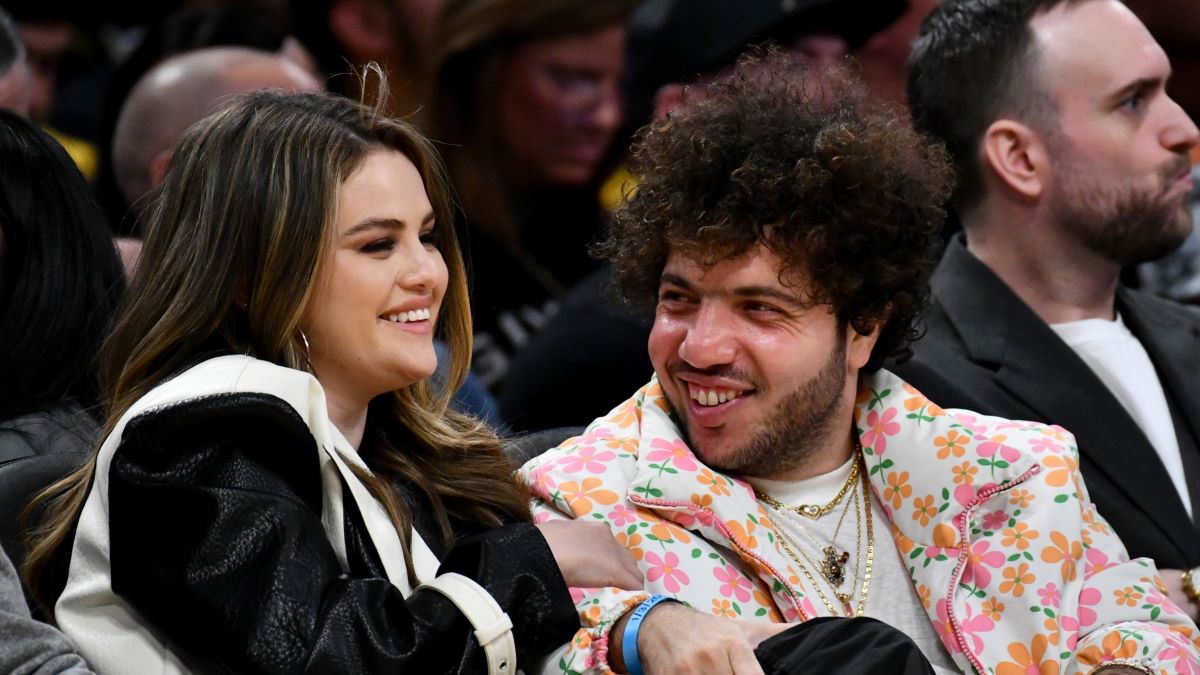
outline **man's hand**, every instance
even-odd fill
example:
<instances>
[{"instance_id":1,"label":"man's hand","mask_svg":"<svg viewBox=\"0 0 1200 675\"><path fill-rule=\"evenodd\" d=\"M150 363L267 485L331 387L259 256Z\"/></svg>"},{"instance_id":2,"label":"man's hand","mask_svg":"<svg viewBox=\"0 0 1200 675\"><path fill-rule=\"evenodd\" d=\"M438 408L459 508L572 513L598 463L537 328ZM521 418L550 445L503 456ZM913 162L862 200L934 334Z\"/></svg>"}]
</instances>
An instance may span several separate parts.
<instances>
[{"instance_id":1,"label":"man's hand","mask_svg":"<svg viewBox=\"0 0 1200 675\"><path fill-rule=\"evenodd\" d=\"M643 575L629 551L618 543L608 527L601 523L567 520L550 520L536 525L549 545L568 587L583 588L615 587L630 590L639 590L643 588L644 580Z\"/></svg>"},{"instance_id":2,"label":"man's hand","mask_svg":"<svg viewBox=\"0 0 1200 675\"><path fill-rule=\"evenodd\" d=\"M669 675L677 673L700 673L718 675L764 675L753 650L763 641L789 628L791 624L730 620L704 614L676 603L663 603L653 608L643 620L637 637L638 653L646 675ZM616 623L609 636L609 664L615 671L625 672L624 656L620 647L628 617L629 612Z\"/></svg>"},{"instance_id":3,"label":"man's hand","mask_svg":"<svg viewBox=\"0 0 1200 675\"><path fill-rule=\"evenodd\" d=\"M1165 584L1169 598L1194 620L1200 615L1200 608L1187 595L1183 589L1182 580L1183 571L1174 569L1160 569L1159 573Z\"/></svg>"}]
</instances>

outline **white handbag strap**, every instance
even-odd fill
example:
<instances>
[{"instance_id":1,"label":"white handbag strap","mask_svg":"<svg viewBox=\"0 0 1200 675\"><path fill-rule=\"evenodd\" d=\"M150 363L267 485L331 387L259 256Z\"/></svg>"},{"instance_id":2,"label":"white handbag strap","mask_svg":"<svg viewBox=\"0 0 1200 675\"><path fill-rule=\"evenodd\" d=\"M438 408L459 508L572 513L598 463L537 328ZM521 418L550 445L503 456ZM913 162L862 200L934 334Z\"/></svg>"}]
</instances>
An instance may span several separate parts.
<instances>
[{"instance_id":1,"label":"white handbag strap","mask_svg":"<svg viewBox=\"0 0 1200 675\"><path fill-rule=\"evenodd\" d=\"M456 573L445 573L423 584L417 589L428 588L438 591L451 600L468 619L474 628L477 641L484 650L490 675L508 675L516 672L517 664L515 643L512 633L512 621L488 592L472 579Z\"/></svg>"}]
</instances>

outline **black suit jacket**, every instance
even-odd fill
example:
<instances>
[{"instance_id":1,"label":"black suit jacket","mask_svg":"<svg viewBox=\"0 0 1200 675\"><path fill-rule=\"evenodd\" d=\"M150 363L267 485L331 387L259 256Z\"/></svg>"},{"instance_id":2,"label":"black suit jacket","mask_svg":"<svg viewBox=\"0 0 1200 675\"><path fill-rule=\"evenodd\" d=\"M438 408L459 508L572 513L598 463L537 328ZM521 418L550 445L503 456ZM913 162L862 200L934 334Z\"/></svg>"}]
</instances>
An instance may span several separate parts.
<instances>
[{"instance_id":1,"label":"black suit jacket","mask_svg":"<svg viewBox=\"0 0 1200 675\"><path fill-rule=\"evenodd\" d=\"M940 406L972 409L985 414L1057 424L1074 433L1081 456L1081 469L1093 501L1124 542L1132 557L1153 557L1161 568L1188 568L1200 565L1200 530L1188 514L1155 450L1137 424L1085 362L986 266L966 250L961 235L951 241L933 277L933 302L923 317L925 336L914 344L915 358L893 369ZM1200 438L1200 317L1180 305L1125 288L1118 289L1117 308L1132 333L1141 341L1156 369L1174 413L1181 447ZM1200 492L1200 483L1193 462L1187 476L1190 493ZM1186 471L1192 456L1185 456Z\"/></svg>"}]
</instances>

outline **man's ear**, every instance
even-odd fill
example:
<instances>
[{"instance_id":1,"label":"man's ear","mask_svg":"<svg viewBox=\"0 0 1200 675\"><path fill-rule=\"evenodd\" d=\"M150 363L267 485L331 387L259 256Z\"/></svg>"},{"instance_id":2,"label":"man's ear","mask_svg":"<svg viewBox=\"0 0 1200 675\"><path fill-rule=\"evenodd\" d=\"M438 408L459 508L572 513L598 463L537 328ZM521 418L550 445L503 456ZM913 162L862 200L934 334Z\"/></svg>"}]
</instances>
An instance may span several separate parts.
<instances>
[{"instance_id":1,"label":"man's ear","mask_svg":"<svg viewBox=\"0 0 1200 675\"><path fill-rule=\"evenodd\" d=\"M163 181L170 164L173 155L171 150L164 150L155 156L152 160L149 167L149 173L150 185L152 188L160 185Z\"/></svg>"},{"instance_id":2,"label":"man's ear","mask_svg":"<svg viewBox=\"0 0 1200 675\"><path fill-rule=\"evenodd\" d=\"M1039 199L1046 190L1050 170L1049 153L1042 136L1026 124L1012 120L1002 119L992 123L984 133L982 151L985 179L991 178L1010 190L1027 199Z\"/></svg>"},{"instance_id":3,"label":"man's ear","mask_svg":"<svg viewBox=\"0 0 1200 675\"><path fill-rule=\"evenodd\" d=\"M846 326L846 347L847 367L855 371L861 370L869 361L874 348L878 340L886 319L882 319L872 323L869 332L863 333L851 323Z\"/></svg>"},{"instance_id":4,"label":"man's ear","mask_svg":"<svg viewBox=\"0 0 1200 675\"><path fill-rule=\"evenodd\" d=\"M395 46L391 20L385 7L375 0L335 0L329 8L328 17L330 31L341 47L346 56L357 63L365 63L369 61L377 61L383 64L392 55Z\"/></svg>"}]
</instances>

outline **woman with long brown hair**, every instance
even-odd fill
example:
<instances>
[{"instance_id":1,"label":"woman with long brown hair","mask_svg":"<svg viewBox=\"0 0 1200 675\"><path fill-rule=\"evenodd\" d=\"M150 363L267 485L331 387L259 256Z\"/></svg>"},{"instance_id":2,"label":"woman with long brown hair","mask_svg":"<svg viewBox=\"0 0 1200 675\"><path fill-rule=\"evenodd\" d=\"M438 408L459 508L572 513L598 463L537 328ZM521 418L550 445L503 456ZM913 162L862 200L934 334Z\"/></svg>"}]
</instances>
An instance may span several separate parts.
<instances>
[{"instance_id":1,"label":"woman with long brown hair","mask_svg":"<svg viewBox=\"0 0 1200 675\"><path fill-rule=\"evenodd\" d=\"M455 240L446 183L433 149L412 127L339 97L260 91L240 98L186 132L148 213L145 249L135 282L102 353L102 387L109 408L99 450L86 466L43 494L44 519L28 558L25 577L45 604L57 595L50 573L56 560L67 560L66 583L52 611L56 621L100 672L512 672L569 639L579 624L565 585L640 585L632 560L604 553L624 550L590 532L535 525L496 437L478 421L449 410L447 399L466 375L471 332L463 266ZM449 343L453 357L449 386L431 387L435 334ZM600 552L586 567L576 551Z\"/></svg>"},{"instance_id":2,"label":"woman with long brown hair","mask_svg":"<svg viewBox=\"0 0 1200 675\"><path fill-rule=\"evenodd\" d=\"M440 17L432 62L432 137L445 143L447 163L461 200L469 238L467 255L474 277L472 304L476 335L474 370L484 384L498 392L511 358L554 312L554 303L598 265L587 255L587 245L599 230L604 214L599 195L615 136L623 118L620 84L624 60L624 20L638 3L634 0L447 0Z\"/></svg>"}]
</instances>

